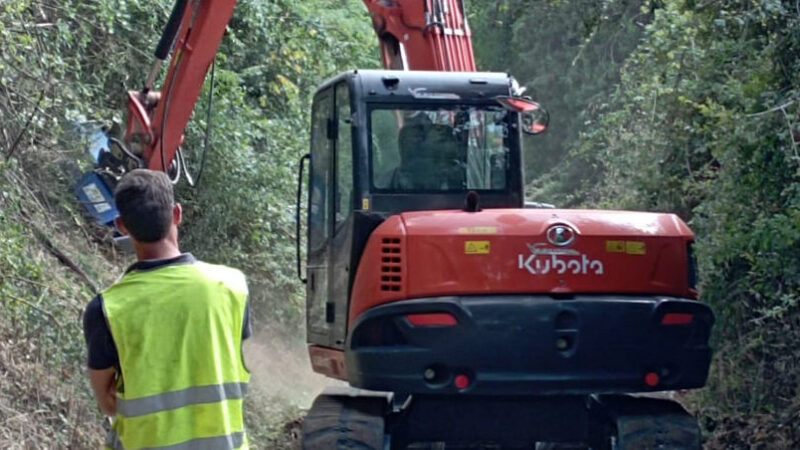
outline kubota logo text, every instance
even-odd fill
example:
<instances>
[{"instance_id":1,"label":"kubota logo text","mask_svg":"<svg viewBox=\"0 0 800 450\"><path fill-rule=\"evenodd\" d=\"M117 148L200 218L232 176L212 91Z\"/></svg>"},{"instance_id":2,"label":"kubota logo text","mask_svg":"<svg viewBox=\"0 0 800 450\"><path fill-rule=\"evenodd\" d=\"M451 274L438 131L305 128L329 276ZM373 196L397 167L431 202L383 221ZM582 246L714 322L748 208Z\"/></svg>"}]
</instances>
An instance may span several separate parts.
<instances>
[{"instance_id":1,"label":"kubota logo text","mask_svg":"<svg viewBox=\"0 0 800 450\"><path fill-rule=\"evenodd\" d=\"M527 244L531 254L526 255L522 254L518 254L518 269L525 270L534 275L544 275L553 272L557 274L590 275L604 275L604 270L603 263L598 260L592 260L585 254L573 249L557 248L551 248L546 245L548 244L541 243L537 244Z\"/></svg>"}]
</instances>

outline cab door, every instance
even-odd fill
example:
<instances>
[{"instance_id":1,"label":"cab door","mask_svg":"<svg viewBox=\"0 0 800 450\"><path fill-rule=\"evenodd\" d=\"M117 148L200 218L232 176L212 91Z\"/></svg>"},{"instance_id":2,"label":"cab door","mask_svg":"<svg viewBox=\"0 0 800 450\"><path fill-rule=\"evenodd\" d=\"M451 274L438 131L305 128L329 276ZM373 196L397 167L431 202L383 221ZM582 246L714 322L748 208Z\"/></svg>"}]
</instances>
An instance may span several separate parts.
<instances>
[{"instance_id":1,"label":"cab door","mask_svg":"<svg viewBox=\"0 0 800 450\"><path fill-rule=\"evenodd\" d=\"M328 319L332 322L331 347L344 348L346 338L350 288L352 266L353 214L355 203L354 197L353 146L353 117L351 110L350 90L347 81L343 80L335 85L334 120L334 179L333 226L331 238L330 283L330 309Z\"/></svg>"},{"instance_id":2,"label":"cab door","mask_svg":"<svg viewBox=\"0 0 800 450\"><path fill-rule=\"evenodd\" d=\"M307 328L310 343L335 348L343 348L346 338L352 239L354 199L353 190L353 166L352 121L349 87L346 81L342 81L318 92L315 97L312 112L311 151L311 173L309 199L307 286Z\"/></svg>"},{"instance_id":3,"label":"cab door","mask_svg":"<svg viewBox=\"0 0 800 450\"><path fill-rule=\"evenodd\" d=\"M334 98L333 89L326 89L318 92L313 101L311 136L311 166L309 186L307 255L307 290L306 301L308 342L329 347L331 330L330 316L332 307L329 303L329 291L330 239L333 220L332 214L333 208L333 137L332 133Z\"/></svg>"}]
</instances>

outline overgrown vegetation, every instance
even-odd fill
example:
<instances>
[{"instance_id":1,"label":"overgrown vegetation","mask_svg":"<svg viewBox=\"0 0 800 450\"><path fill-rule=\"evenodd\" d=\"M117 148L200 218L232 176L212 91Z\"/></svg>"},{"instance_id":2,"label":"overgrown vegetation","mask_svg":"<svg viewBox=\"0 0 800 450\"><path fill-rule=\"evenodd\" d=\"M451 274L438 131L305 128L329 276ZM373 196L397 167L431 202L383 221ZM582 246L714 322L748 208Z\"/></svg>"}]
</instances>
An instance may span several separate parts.
<instances>
[{"instance_id":1,"label":"overgrown vegetation","mask_svg":"<svg viewBox=\"0 0 800 450\"><path fill-rule=\"evenodd\" d=\"M108 259L90 260L98 250L71 222L68 215L56 218L39 196L34 194L35 185L14 161L0 163L0 318L0 448L56 447L68 448L97 446L102 435L100 416L90 398L83 366L84 354L79 318L86 300L93 295L93 288L83 275L66 267L59 260L111 275L115 270ZM96 278L92 275L85 275L98 282L109 281L108 276Z\"/></svg>"}]
</instances>

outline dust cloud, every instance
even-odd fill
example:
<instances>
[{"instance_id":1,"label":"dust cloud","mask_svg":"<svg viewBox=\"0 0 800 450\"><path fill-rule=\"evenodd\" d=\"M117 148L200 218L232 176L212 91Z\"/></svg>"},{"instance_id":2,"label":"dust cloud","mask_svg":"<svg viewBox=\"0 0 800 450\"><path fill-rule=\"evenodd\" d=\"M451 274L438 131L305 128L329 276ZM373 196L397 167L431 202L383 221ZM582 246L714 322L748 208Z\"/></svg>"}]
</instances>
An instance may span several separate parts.
<instances>
[{"instance_id":1,"label":"dust cloud","mask_svg":"<svg viewBox=\"0 0 800 450\"><path fill-rule=\"evenodd\" d=\"M309 407L315 398L325 387L337 385L343 387L343 383L315 373L311 367L305 342L301 337L287 338L284 334L261 330L244 343L245 363L252 373L249 388L253 393L278 400L285 404L305 409Z\"/></svg>"}]
</instances>

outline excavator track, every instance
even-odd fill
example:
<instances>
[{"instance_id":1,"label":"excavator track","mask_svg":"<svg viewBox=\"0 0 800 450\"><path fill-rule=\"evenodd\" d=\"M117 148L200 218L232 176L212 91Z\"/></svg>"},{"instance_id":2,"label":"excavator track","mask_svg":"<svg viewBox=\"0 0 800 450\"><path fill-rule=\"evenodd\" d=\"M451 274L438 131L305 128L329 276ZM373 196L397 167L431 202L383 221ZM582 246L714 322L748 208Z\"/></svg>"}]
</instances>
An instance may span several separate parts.
<instances>
[{"instance_id":1,"label":"excavator track","mask_svg":"<svg viewBox=\"0 0 800 450\"><path fill-rule=\"evenodd\" d=\"M693 418L679 415L657 415L655 416L623 416L617 420L617 432L615 448L620 450L637 449L697 449L701 448L699 432L697 425Z\"/></svg>"},{"instance_id":2,"label":"excavator track","mask_svg":"<svg viewBox=\"0 0 800 450\"><path fill-rule=\"evenodd\" d=\"M302 450L354 449L363 450L388 450L389 446L385 436L385 412L387 405L386 398L371 396L359 396L328 394L322 394L317 397L302 424Z\"/></svg>"},{"instance_id":3,"label":"excavator track","mask_svg":"<svg viewBox=\"0 0 800 450\"><path fill-rule=\"evenodd\" d=\"M650 449L670 450L677 449L702 449L702 441L699 427L695 419L677 402L667 399L619 395L595 397L601 418L606 418L598 448L605 450L627 450Z\"/></svg>"}]
</instances>

